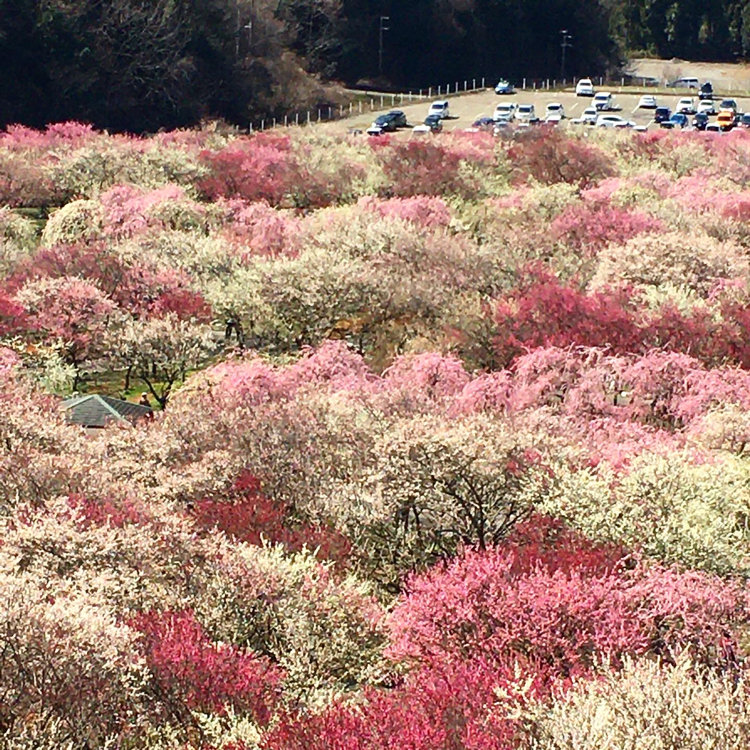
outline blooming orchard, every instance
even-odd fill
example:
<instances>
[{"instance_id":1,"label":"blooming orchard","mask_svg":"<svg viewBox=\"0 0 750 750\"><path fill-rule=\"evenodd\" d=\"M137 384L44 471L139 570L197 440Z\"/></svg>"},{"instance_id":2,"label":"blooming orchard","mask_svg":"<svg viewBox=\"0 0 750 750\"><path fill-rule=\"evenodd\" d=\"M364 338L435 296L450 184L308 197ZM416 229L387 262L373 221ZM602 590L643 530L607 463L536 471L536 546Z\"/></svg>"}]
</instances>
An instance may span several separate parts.
<instances>
[{"instance_id":1,"label":"blooming orchard","mask_svg":"<svg viewBox=\"0 0 750 750\"><path fill-rule=\"evenodd\" d=\"M419 141L332 135L321 129L295 128L245 137L221 126L135 139L65 122L40 131L12 126L0 140L0 748L148 748L158 750L546 750L634 746L744 748L750 745L747 714L750 550L750 231L750 138L744 130L730 134L598 132L583 138L536 129L508 139L457 132ZM58 400L73 389L130 397L145 390L157 410L150 419L88 432L66 422Z\"/></svg>"}]
</instances>

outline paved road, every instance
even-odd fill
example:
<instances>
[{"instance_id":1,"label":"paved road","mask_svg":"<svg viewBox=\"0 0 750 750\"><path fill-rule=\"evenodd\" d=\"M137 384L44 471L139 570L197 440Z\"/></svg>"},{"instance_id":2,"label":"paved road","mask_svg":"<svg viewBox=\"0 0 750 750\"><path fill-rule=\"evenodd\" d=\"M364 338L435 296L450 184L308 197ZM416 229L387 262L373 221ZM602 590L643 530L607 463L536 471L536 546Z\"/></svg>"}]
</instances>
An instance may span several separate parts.
<instances>
[{"instance_id":1,"label":"paved road","mask_svg":"<svg viewBox=\"0 0 750 750\"><path fill-rule=\"evenodd\" d=\"M482 116L492 116L495 106L502 101L534 104L537 115L543 117L547 102L562 102L568 120L579 116L591 102L590 98L576 97L573 89L562 91L520 91L514 95L496 95L491 88L483 91L447 97L450 103L452 118L444 122L444 130L464 129L471 126L472 122ZM697 101L697 92L680 91L670 92L640 89L631 90L615 88L598 90L610 90L620 110L616 113L641 125L649 125L652 121L653 111L637 109L638 100L643 93L650 93L656 96L658 105L668 106L673 110L678 99L692 94ZM354 128L365 130L377 115L392 108L387 100L384 108L354 114L350 117L326 126L342 132ZM411 125L422 123L426 115L431 100L409 103L407 96L402 105L396 98L395 107L404 111ZM750 97L735 97L740 111L750 111Z\"/></svg>"}]
</instances>

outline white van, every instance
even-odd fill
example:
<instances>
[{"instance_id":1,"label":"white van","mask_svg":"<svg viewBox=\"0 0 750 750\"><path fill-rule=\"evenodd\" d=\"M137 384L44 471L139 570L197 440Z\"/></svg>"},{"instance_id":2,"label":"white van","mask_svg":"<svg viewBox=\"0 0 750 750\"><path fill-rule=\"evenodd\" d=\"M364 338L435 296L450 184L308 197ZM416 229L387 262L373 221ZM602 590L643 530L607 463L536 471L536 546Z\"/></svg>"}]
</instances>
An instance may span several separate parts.
<instances>
[{"instance_id":1,"label":"white van","mask_svg":"<svg viewBox=\"0 0 750 750\"><path fill-rule=\"evenodd\" d=\"M449 102L446 100L439 100L434 102L429 106L428 116L433 115L438 115L442 119L448 118L450 116L449 107Z\"/></svg>"},{"instance_id":2,"label":"white van","mask_svg":"<svg viewBox=\"0 0 750 750\"><path fill-rule=\"evenodd\" d=\"M594 97L595 92L592 80L588 78L582 78L577 82L575 91L576 96L581 96Z\"/></svg>"},{"instance_id":3,"label":"white van","mask_svg":"<svg viewBox=\"0 0 750 750\"><path fill-rule=\"evenodd\" d=\"M676 88L680 88L699 89L699 79L695 77L681 77L669 83L666 86Z\"/></svg>"},{"instance_id":4,"label":"white van","mask_svg":"<svg viewBox=\"0 0 750 750\"><path fill-rule=\"evenodd\" d=\"M536 119L534 104L519 104L516 110L515 119L521 122L530 122Z\"/></svg>"}]
</instances>

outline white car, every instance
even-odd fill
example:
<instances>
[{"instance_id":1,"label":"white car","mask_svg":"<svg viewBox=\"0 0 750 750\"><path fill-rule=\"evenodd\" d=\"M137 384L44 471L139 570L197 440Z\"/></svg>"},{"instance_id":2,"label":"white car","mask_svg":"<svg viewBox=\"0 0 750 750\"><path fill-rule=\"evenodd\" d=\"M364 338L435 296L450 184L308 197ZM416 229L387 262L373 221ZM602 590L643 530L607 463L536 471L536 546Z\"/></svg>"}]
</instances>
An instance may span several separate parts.
<instances>
[{"instance_id":1,"label":"white car","mask_svg":"<svg viewBox=\"0 0 750 750\"><path fill-rule=\"evenodd\" d=\"M595 93L593 84L590 78L583 78L578 81L576 85L576 96L582 96L593 97Z\"/></svg>"},{"instance_id":2,"label":"white car","mask_svg":"<svg viewBox=\"0 0 750 750\"><path fill-rule=\"evenodd\" d=\"M584 109L580 117L572 119L570 122L574 124L584 124L593 125L596 121L599 114L595 107L591 106Z\"/></svg>"},{"instance_id":3,"label":"white car","mask_svg":"<svg viewBox=\"0 0 750 750\"><path fill-rule=\"evenodd\" d=\"M545 116L546 119L550 118L550 116L557 116L559 121L559 119L565 118L564 107L561 103L557 102L553 102L546 105Z\"/></svg>"},{"instance_id":4,"label":"white car","mask_svg":"<svg viewBox=\"0 0 750 750\"><path fill-rule=\"evenodd\" d=\"M527 123L536 118L534 104L519 104L515 113L515 119L521 122L527 122Z\"/></svg>"},{"instance_id":5,"label":"white car","mask_svg":"<svg viewBox=\"0 0 750 750\"><path fill-rule=\"evenodd\" d=\"M656 109L658 105L655 96L651 95L644 95L641 96L637 106L640 109Z\"/></svg>"},{"instance_id":6,"label":"white car","mask_svg":"<svg viewBox=\"0 0 750 750\"><path fill-rule=\"evenodd\" d=\"M713 100L702 100L698 103L698 107L697 112L709 115L718 114Z\"/></svg>"},{"instance_id":7,"label":"white car","mask_svg":"<svg viewBox=\"0 0 750 750\"><path fill-rule=\"evenodd\" d=\"M495 107L493 116L493 120L497 121L502 120L512 120L515 114L517 108L515 103L511 102L502 102Z\"/></svg>"},{"instance_id":8,"label":"white car","mask_svg":"<svg viewBox=\"0 0 750 750\"><path fill-rule=\"evenodd\" d=\"M612 94L608 92L599 92L593 97L592 104L598 111L608 111L613 109L614 103Z\"/></svg>"},{"instance_id":9,"label":"white car","mask_svg":"<svg viewBox=\"0 0 750 750\"><path fill-rule=\"evenodd\" d=\"M444 119L450 117L449 102L446 100L439 100L432 103L429 108L428 115L437 115Z\"/></svg>"},{"instance_id":10,"label":"white car","mask_svg":"<svg viewBox=\"0 0 750 750\"><path fill-rule=\"evenodd\" d=\"M631 128L635 127L636 123L630 120L627 120L619 115L607 114L603 115L601 114L597 117L596 124L597 127L617 128Z\"/></svg>"},{"instance_id":11,"label":"white car","mask_svg":"<svg viewBox=\"0 0 750 750\"><path fill-rule=\"evenodd\" d=\"M686 97L679 99L675 108L675 112L691 115L696 113L695 103L692 97Z\"/></svg>"}]
</instances>

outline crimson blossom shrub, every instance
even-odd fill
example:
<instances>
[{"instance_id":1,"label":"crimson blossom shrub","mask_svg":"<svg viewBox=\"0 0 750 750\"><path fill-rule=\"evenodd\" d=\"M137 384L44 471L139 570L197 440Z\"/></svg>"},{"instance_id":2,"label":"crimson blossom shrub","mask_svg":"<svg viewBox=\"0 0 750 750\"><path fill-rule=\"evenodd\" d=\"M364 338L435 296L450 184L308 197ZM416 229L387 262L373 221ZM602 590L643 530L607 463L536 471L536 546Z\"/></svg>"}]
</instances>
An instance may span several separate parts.
<instances>
[{"instance_id":1,"label":"crimson blossom shrub","mask_svg":"<svg viewBox=\"0 0 750 750\"><path fill-rule=\"evenodd\" d=\"M615 172L610 160L603 151L578 139L565 136L553 129L531 132L516 140L506 152L517 182L524 182L530 177L544 184L552 184L562 182L574 184L584 188L605 177L612 176Z\"/></svg>"},{"instance_id":2,"label":"crimson blossom shrub","mask_svg":"<svg viewBox=\"0 0 750 750\"><path fill-rule=\"evenodd\" d=\"M231 706L234 710L249 713L260 724L267 723L277 698L278 687L283 674L269 660L226 644L212 643L192 613L186 612L150 612L137 615L130 624L143 635L144 649L148 664L155 676L158 694L178 717L186 709L220 712Z\"/></svg>"},{"instance_id":3,"label":"crimson blossom shrub","mask_svg":"<svg viewBox=\"0 0 750 750\"><path fill-rule=\"evenodd\" d=\"M206 530L219 529L234 539L252 544L281 543L290 551L299 551L304 547L316 550L319 558L344 562L352 549L347 537L330 526L294 523L289 506L282 501L269 498L262 493L259 480L245 470L236 480L227 497L204 498L193 504L191 512L199 528Z\"/></svg>"},{"instance_id":4,"label":"crimson blossom shrub","mask_svg":"<svg viewBox=\"0 0 750 750\"><path fill-rule=\"evenodd\" d=\"M373 151L386 179L381 192L385 197L410 197L420 195L441 197L447 195L473 196L481 188L480 184L462 170L462 166L469 161L489 168L494 162L494 155L490 149L465 152L459 140L415 140L401 141L384 139L373 143Z\"/></svg>"},{"instance_id":5,"label":"crimson blossom shrub","mask_svg":"<svg viewBox=\"0 0 750 750\"><path fill-rule=\"evenodd\" d=\"M559 679L586 672L599 658L606 657L616 663L623 655L658 654L666 657L686 647L709 665L724 666L735 661L737 650L736 629L747 623L748 615L743 588L708 575L648 565L568 535L552 523L548 540L532 535L526 544L523 535L486 552L469 551L446 565L412 577L390 617L391 657L414 663L432 664L455 658L470 660L477 654L496 664L521 663Z\"/></svg>"},{"instance_id":6,"label":"crimson blossom shrub","mask_svg":"<svg viewBox=\"0 0 750 750\"><path fill-rule=\"evenodd\" d=\"M668 662L681 649L691 650L697 660L716 668L735 664L736 645L733 629L748 622L743 589L704 575L646 566L614 547L594 546L567 531L558 523L538 519L521 529L506 544L485 552L470 551L448 563L412 577L389 618L391 657L415 667L389 689L368 688L356 702L337 701L316 715L284 715L262 743L263 750L380 750L384 749L510 750L522 740L521 708L530 700L538 701L570 687L572 677L585 675L605 657L615 670L628 655L659 654Z\"/></svg>"}]
</instances>

